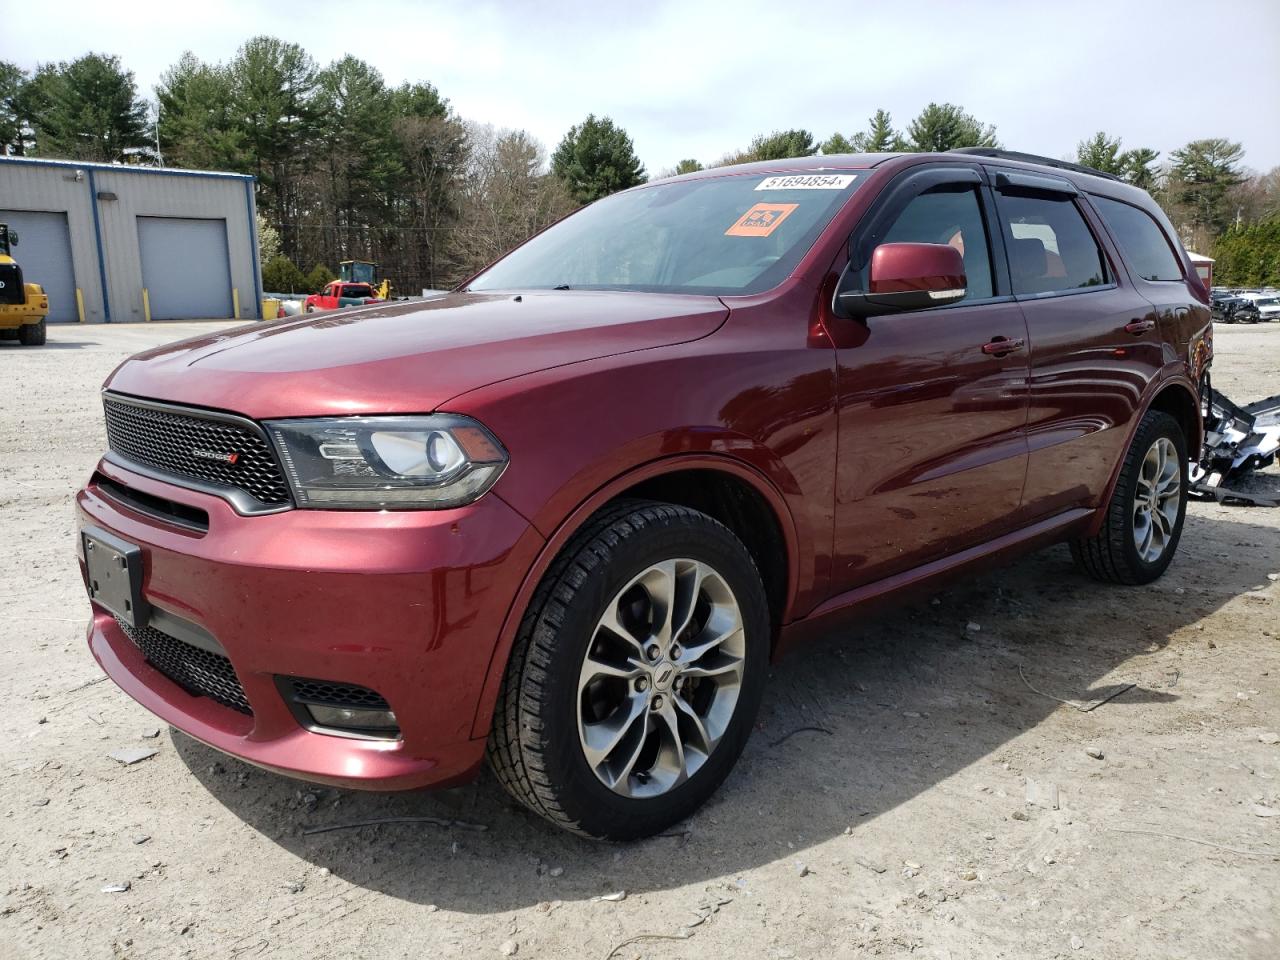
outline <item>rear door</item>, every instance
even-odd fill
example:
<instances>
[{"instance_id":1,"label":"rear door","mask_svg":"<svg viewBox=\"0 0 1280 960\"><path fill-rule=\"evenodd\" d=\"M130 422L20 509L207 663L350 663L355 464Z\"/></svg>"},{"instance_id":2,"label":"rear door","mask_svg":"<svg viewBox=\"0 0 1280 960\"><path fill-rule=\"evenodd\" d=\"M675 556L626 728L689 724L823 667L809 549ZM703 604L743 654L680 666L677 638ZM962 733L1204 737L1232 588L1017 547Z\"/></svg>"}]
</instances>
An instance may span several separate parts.
<instances>
[{"instance_id":1,"label":"rear door","mask_svg":"<svg viewBox=\"0 0 1280 960\"><path fill-rule=\"evenodd\" d=\"M1189 359L1192 339L1212 321L1208 308L1191 293L1190 278L1181 249L1177 250L1165 229L1145 209L1115 198L1092 194L1088 198L1124 259L1127 273L1136 290L1156 308L1160 339L1172 348L1174 356L1184 360Z\"/></svg>"},{"instance_id":2,"label":"rear door","mask_svg":"<svg viewBox=\"0 0 1280 960\"><path fill-rule=\"evenodd\" d=\"M1161 367L1163 350L1155 310L1117 268L1120 259L1073 183L1061 177L990 168L1008 257L1012 290L1025 315L1030 339L1030 395L1027 435L1030 457L1023 503L1026 521L1099 504L1125 446L1128 427L1138 412L1145 388Z\"/></svg>"},{"instance_id":3,"label":"rear door","mask_svg":"<svg viewBox=\"0 0 1280 960\"><path fill-rule=\"evenodd\" d=\"M913 169L889 186L854 238L851 259L865 290L865 265L876 245L889 242L950 243L962 252L967 276L966 299L949 306L844 321L837 342L839 416L834 591L839 593L987 541L1013 528L1026 472L1027 334L1021 311L1011 296L993 207L978 167L949 165Z\"/></svg>"}]
</instances>

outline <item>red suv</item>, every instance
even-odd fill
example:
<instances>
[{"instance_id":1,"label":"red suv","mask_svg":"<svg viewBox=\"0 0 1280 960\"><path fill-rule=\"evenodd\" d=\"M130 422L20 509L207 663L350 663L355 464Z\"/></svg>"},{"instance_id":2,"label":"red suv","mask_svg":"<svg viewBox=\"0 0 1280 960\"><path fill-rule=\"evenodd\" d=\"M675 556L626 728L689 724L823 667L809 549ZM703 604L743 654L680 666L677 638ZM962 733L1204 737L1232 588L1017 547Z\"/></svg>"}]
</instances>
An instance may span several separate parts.
<instances>
[{"instance_id":1,"label":"red suv","mask_svg":"<svg viewBox=\"0 0 1280 960\"><path fill-rule=\"evenodd\" d=\"M826 627L876 600L1021 551L1067 540L1084 569L1101 580L1134 585L1158 578L1174 556L1184 518L1188 453L1201 447L1200 388L1211 351L1208 297L1162 212L1144 192L1091 170L1004 153L821 157L716 169L654 183L603 199L546 230L443 299L379 305L222 332L149 351L122 363L104 387L109 450L77 500L94 657L125 691L166 721L213 747L284 774L347 787L398 789L457 783L475 776L485 758L512 795L554 823L586 835L624 839L650 834L692 813L729 773L753 726L769 662L814 626Z\"/></svg>"}]
</instances>

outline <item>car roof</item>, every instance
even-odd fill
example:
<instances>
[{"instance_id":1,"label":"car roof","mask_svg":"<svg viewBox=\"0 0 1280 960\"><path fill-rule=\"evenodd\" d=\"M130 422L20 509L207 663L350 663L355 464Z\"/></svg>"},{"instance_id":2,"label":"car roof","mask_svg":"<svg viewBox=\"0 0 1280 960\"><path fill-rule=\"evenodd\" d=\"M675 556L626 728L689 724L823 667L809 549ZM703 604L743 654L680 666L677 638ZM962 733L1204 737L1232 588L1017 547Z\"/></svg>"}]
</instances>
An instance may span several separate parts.
<instances>
[{"instance_id":1,"label":"car roof","mask_svg":"<svg viewBox=\"0 0 1280 960\"><path fill-rule=\"evenodd\" d=\"M977 149L972 152L966 149L945 152L909 153L865 153L821 155L762 161L714 167L652 182L665 183L746 174L812 173L845 170L870 169L881 167L902 168L926 162L975 162L990 166L1031 171L1068 180L1082 191L1126 201L1146 207L1153 204L1147 193L1110 175L1085 167L1034 155L1010 151Z\"/></svg>"}]
</instances>

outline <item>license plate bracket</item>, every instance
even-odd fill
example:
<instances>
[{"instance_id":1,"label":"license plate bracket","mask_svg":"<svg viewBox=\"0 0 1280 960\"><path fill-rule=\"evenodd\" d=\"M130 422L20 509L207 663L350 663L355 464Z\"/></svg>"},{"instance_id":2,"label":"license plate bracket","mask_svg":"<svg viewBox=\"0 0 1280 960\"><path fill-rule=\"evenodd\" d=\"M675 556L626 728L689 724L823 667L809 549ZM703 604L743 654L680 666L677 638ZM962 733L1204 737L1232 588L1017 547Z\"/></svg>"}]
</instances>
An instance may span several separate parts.
<instances>
[{"instance_id":1,"label":"license plate bracket","mask_svg":"<svg viewBox=\"0 0 1280 960\"><path fill-rule=\"evenodd\" d=\"M81 530L82 547L85 559L89 594L90 598L130 626L138 627L146 625L150 608L142 594L143 574L143 557L141 548L99 528L88 526Z\"/></svg>"}]
</instances>

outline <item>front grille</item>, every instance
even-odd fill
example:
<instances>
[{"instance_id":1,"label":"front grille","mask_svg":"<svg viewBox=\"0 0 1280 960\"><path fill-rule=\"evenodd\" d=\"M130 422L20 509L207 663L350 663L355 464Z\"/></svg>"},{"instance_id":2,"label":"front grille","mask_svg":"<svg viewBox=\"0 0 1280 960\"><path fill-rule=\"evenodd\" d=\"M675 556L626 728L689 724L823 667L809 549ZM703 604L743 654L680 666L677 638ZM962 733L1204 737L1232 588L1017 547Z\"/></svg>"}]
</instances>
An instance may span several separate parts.
<instances>
[{"instance_id":1,"label":"front grille","mask_svg":"<svg viewBox=\"0 0 1280 960\"><path fill-rule=\"evenodd\" d=\"M389 710L389 705L385 699L375 691L356 685L294 677L284 678L292 689L292 696L296 702L320 706L353 707L372 709Z\"/></svg>"},{"instance_id":2,"label":"front grille","mask_svg":"<svg viewBox=\"0 0 1280 960\"><path fill-rule=\"evenodd\" d=\"M226 706L248 715L253 713L239 680L229 659L187 643L153 627L133 627L117 618L120 628L140 650L148 662L168 678L191 693L206 696Z\"/></svg>"},{"instance_id":3,"label":"front grille","mask_svg":"<svg viewBox=\"0 0 1280 960\"><path fill-rule=\"evenodd\" d=\"M292 500L288 483L264 436L246 424L211 413L198 415L185 412L180 408L158 408L133 402L121 397L105 396L104 402L109 449L132 461L177 476L221 487L241 490L264 506L288 505ZM234 463L214 458L234 455Z\"/></svg>"}]
</instances>

